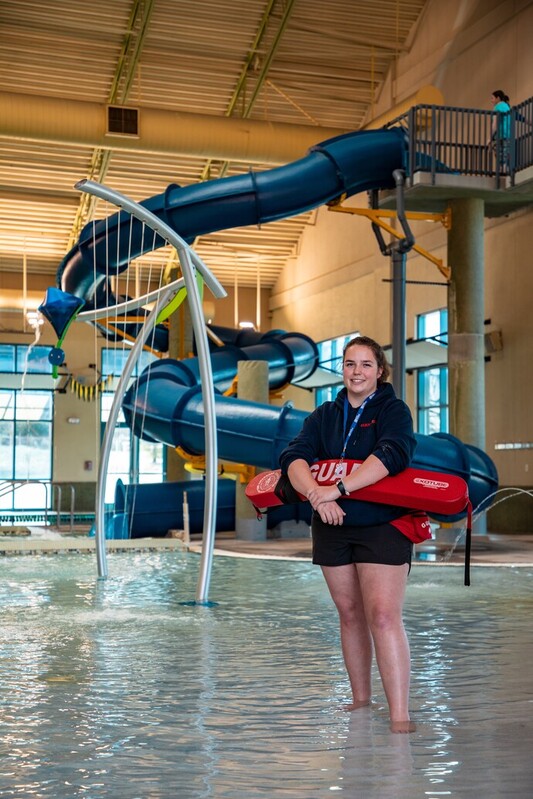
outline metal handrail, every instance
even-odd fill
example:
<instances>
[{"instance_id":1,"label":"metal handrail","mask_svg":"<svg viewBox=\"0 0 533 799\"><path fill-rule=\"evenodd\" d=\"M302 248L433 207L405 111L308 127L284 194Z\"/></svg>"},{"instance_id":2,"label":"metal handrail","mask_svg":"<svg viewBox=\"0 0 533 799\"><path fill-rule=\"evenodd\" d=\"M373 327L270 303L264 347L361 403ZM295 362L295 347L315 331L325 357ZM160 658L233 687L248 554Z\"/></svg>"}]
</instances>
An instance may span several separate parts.
<instances>
[{"instance_id":1,"label":"metal handrail","mask_svg":"<svg viewBox=\"0 0 533 799\"><path fill-rule=\"evenodd\" d=\"M62 491L63 485L53 481L51 485L52 491L52 506L53 506L54 497L57 497L56 506L56 526L59 532L61 529L61 518L62 496ZM70 521L69 532L72 533L74 528L75 506L75 485L69 484L70 492Z\"/></svg>"},{"instance_id":2,"label":"metal handrail","mask_svg":"<svg viewBox=\"0 0 533 799\"><path fill-rule=\"evenodd\" d=\"M62 501L62 490L60 485L56 484L56 485L52 484L52 509L54 504L54 497L57 496L56 511L56 526L59 532L61 523L60 520L60 512Z\"/></svg>"},{"instance_id":3,"label":"metal handrail","mask_svg":"<svg viewBox=\"0 0 533 799\"><path fill-rule=\"evenodd\" d=\"M498 112L479 109L421 104L416 106L388 123L387 127L400 127L405 131L408 141L408 154L405 172L409 178L416 172L430 172L434 184L437 174L447 173L494 177L498 188L502 177L509 176L513 184L515 173L533 164L533 97L515 106L509 111L510 123L509 137L502 138L500 125L493 134L493 125Z\"/></svg>"},{"instance_id":4,"label":"metal handrail","mask_svg":"<svg viewBox=\"0 0 533 799\"><path fill-rule=\"evenodd\" d=\"M50 481L34 480L19 480L13 479L11 480L4 480L0 482L0 496L7 496L11 493L13 493L19 488L29 485L38 485L43 487L45 491L45 504L43 509L45 520L45 526L48 526L49 492Z\"/></svg>"}]
</instances>

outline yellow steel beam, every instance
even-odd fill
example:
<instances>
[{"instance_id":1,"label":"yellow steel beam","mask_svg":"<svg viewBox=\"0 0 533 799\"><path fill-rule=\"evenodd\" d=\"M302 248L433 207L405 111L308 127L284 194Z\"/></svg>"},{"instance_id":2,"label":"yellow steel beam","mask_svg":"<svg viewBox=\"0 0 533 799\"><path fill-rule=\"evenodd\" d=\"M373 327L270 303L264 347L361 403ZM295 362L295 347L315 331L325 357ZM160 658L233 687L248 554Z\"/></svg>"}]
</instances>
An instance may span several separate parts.
<instances>
[{"instance_id":1,"label":"yellow steel beam","mask_svg":"<svg viewBox=\"0 0 533 799\"><path fill-rule=\"evenodd\" d=\"M362 216L368 218L372 223L376 224L391 235L399 239L405 238L401 232L384 221L382 217L393 219L397 218L396 212L388 210L356 208L333 204L328 206L330 211ZM451 227L451 213L449 208L443 214L439 214L419 212L406 212L406 218L410 220L440 222L448 231ZM435 265L448 282L451 276L451 267L445 266L442 260L434 256L426 250L415 243L412 249Z\"/></svg>"},{"instance_id":2,"label":"yellow steel beam","mask_svg":"<svg viewBox=\"0 0 533 799\"><path fill-rule=\"evenodd\" d=\"M231 479L238 478L239 482L243 484L247 484L255 477L256 473L255 467L249 466L245 464L238 464L225 461L219 461L218 466L218 476L226 476ZM205 473L205 458L203 464L199 463L187 462L184 467L186 471L193 473Z\"/></svg>"},{"instance_id":3,"label":"yellow steel beam","mask_svg":"<svg viewBox=\"0 0 533 799\"><path fill-rule=\"evenodd\" d=\"M272 61L277 50L293 9L295 0L285 0L279 10L282 15L279 23L276 11L276 0L269 0L254 41L246 58L238 81L225 113L226 117L231 117L239 101L243 101L243 107L239 118L246 119L250 116L261 89L265 83ZM257 60L261 68L255 78L255 84L249 98L246 98L247 81ZM203 181L211 178L211 169L214 159L210 158L204 167L199 180ZM268 46L265 41L267 33L272 23L277 26L272 43ZM221 163L217 174L218 178L224 177L231 161L226 160Z\"/></svg>"},{"instance_id":4,"label":"yellow steel beam","mask_svg":"<svg viewBox=\"0 0 533 799\"><path fill-rule=\"evenodd\" d=\"M237 394L238 386L238 375L236 375L233 379L232 383L231 384L225 392L223 392L223 396L227 396L229 397L234 396Z\"/></svg>"},{"instance_id":5,"label":"yellow steel beam","mask_svg":"<svg viewBox=\"0 0 533 799\"><path fill-rule=\"evenodd\" d=\"M271 63L277 50L293 9L295 0L288 0L280 6L281 20L278 20L276 0L269 0L265 10L254 40L243 65L238 81L225 113L225 117L231 117L240 100L243 106L240 118L245 119L249 118L260 91L267 79ZM250 97L246 99L247 80L256 61L261 64L261 69L255 77L255 84ZM198 183L215 178L211 171L216 159L211 157L206 162L200 175ZM226 174L230 164L229 160L219 161L216 178L223 178ZM177 254L173 250L169 256L165 269L165 274L177 264ZM266 42L266 38L273 24L277 26L272 43L268 46ZM191 245L196 248L199 237Z\"/></svg>"},{"instance_id":6,"label":"yellow steel beam","mask_svg":"<svg viewBox=\"0 0 533 799\"><path fill-rule=\"evenodd\" d=\"M241 483L247 483L255 476L256 472L255 467L249 465L224 460L218 462L218 473L220 477L225 474L230 475L236 475ZM185 469L190 472L205 472L206 468L205 455L194 455L188 452L180 446L175 448L176 453L186 462Z\"/></svg>"},{"instance_id":7,"label":"yellow steel beam","mask_svg":"<svg viewBox=\"0 0 533 799\"><path fill-rule=\"evenodd\" d=\"M111 323L107 320L98 320L98 325L106 328L111 332L119 335L121 339L134 343L136 340L136 338L126 333L122 330ZM163 357L162 353L152 348L145 344L142 349L151 353L155 356L159 358ZM145 321L144 319L141 321Z\"/></svg>"},{"instance_id":8,"label":"yellow steel beam","mask_svg":"<svg viewBox=\"0 0 533 799\"><path fill-rule=\"evenodd\" d=\"M396 219L397 215L395 211L383 209L371 209L359 208L330 204L329 210L363 216L375 221L380 217ZM409 211L405 212L406 218L410 220L439 222L447 229L451 229L451 212L449 208L443 213L415 212Z\"/></svg>"},{"instance_id":9,"label":"yellow steel beam","mask_svg":"<svg viewBox=\"0 0 533 799\"><path fill-rule=\"evenodd\" d=\"M237 396L238 390L238 385L239 379L237 374L233 379L232 383L229 387L223 394L223 396ZM283 398L283 391L291 384L287 383L277 389L269 390L269 399L279 399Z\"/></svg>"}]
</instances>

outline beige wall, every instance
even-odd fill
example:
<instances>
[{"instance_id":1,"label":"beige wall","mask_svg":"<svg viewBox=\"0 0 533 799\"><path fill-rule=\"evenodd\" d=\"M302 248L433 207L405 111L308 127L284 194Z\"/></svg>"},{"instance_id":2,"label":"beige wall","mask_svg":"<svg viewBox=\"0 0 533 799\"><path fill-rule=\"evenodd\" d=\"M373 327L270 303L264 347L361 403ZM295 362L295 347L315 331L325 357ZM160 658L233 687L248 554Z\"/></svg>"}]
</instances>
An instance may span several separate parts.
<instances>
[{"instance_id":1,"label":"beige wall","mask_svg":"<svg viewBox=\"0 0 533 799\"><path fill-rule=\"evenodd\" d=\"M257 318L257 293L255 288L239 288L237 294L237 306L235 302L235 295L234 288L225 286L228 296L221 300L212 300L211 304L214 310L213 324L225 327L235 328L235 312L237 308L239 321L252 321L255 325ZM271 322L269 312L269 291L264 288L261 292L259 330L266 331L271 329ZM212 299L210 294L207 290L205 298L208 302Z\"/></svg>"},{"instance_id":2,"label":"beige wall","mask_svg":"<svg viewBox=\"0 0 533 799\"><path fill-rule=\"evenodd\" d=\"M65 393L56 393L54 399L54 448L53 452L54 480L58 482L92 482L96 480L100 432L100 404L99 400L83 401L68 388ZM65 367L60 371L68 371L79 380L85 378L89 383L96 381L97 373L90 365L95 363L99 370L101 364L100 349L104 342L101 336L96 337L91 326L81 323L74 323L67 333L63 347L66 357ZM69 417L80 418L80 424L70 424L66 421ZM92 469L84 468L87 461L92 462Z\"/></svg>"},{"instance_id":3,"label":"beige wall","mask_svg":"<svg viewBox=\"0 0 533 799\"><path fill-rule=\"evenodd\" d=\"M533 3L527 2L477 2L465 0L433 0L429 4L414 36L409 53L401 56L374 109L376 115L427 83L441 88L447 105L490 109L490 93L499 87L507 92L515 103L533 95ZM291 261L274 288L270 302L273 326L299 330L319 341L359 330L385 343L391 342L391 288L383 280L390 277L389 260L381 255L367 220L321 209L305 231L298 256ZM502 329L504 348L486 364L487 451L497 465L502 485L530 486L532 482L533 450L496 451L495 442L533 442L533 415L530 409L533 378L529 365L533 347L533 315L530 310L533 293L533 271L530 266L533 249L533 208L496 220L486 220L485 250L486 270L485 317L492 320L491 327ZM416 314L447 306L447 290L440 286L407 286L407 335L413 335ZM418 244L446 262L446 231L435 223L417 223L412 225ZM408 256L408 279L442 282L442 276L432 264L416 255ZM352 205L367 207L367 194L350 199ZM416 402L412 379L408 383L408 402Z\"/></svg>"}]
</instances>

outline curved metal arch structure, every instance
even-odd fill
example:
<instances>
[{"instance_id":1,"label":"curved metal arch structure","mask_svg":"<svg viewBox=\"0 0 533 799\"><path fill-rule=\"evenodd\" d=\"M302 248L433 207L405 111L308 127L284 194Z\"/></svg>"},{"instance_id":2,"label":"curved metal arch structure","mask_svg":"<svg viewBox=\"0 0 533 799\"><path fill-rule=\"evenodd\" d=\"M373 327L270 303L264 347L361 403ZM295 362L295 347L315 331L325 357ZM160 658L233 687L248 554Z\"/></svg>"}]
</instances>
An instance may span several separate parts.
<instances>
[{"instance_id":1,"label":"curved metal arch structure","mask_svg":"<svg viewBox=\"0 0 533 799\"><path fill-rule=\"evenodd\" d=\"M129 381L138 357L156 322L160 312L181 287L185 286L189 300L193 330L197 344L205 422L206 466L206 486L202 554L196 594L196 604L207 604L212 565L215 530L215 515L217 499L217 448L214 385L206 330L203 318L202 304L197 285L195 271L199 271L216 299L226 296L224 288L188 244L173 230L144 207L101 184L88 180L77 183L75 188L111 203L124 210L163 238L177 250L183 278L158 291L154 308L150 313L129 355L115 394L106 427L99 465L96 498L96 543L98 576L103 579L108 575L105 541L104 490L105 478L109 461L113 431ZM93 310L83 317L86 321L97 318ZM98 309L102 315L109 313L110 308ZM136 301L139 305L146 301L147 296Z\"/></svg>"}]
</instances>

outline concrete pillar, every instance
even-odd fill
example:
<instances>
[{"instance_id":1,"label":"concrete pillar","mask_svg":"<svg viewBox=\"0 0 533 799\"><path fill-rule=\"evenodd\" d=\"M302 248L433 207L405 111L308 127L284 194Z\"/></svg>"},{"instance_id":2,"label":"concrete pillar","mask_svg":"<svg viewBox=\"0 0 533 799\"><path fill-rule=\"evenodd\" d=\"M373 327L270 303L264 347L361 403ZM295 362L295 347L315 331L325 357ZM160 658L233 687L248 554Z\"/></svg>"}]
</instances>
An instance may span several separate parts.
<instances>
[{"instance_id":1,"label":"concrete pillar","mask_svg":"<svg viewBox=\"0 0 533 799\"><path fill-rule=\"evenodd\" d=\"M237 395L239 399L266 404L269 403L268 364L264 361L238 361L238 386ZM261 521L257 519L255 510L244 494L245 485L237 480L236 487L236 538L243 540L265 540L267 535L266 514Z\"/></svg>"},{"instance_id":2,"label":"concrete pillar","mask_svg":"<svg viewBox=\"0 0 533 799\"><path fill-rule=\"evenodd\" d=\"M484 201L476 198L455 199L451 202L452 226L448 236L448 260L452 271L448 303L448 339L449 401L450 432L465 443L485 449L485 373L484 350Z\"/></svg>"},{"instance_id":3,"label":"concrete pillar","mask_svg":"<svg viewBox=\"0 0 533 799\"><path fill-rule=\"evenodd\" d=\"M486 444L485 399L484 322L484 201L476 198L463 198L451 201L452 226L448 236L448 262L452 269L448 300L448 363L450 432L462 441L484 450ZM486 534L486 515L477 520L474 532L478 535Z\"/></svg>"}]
</instances>

